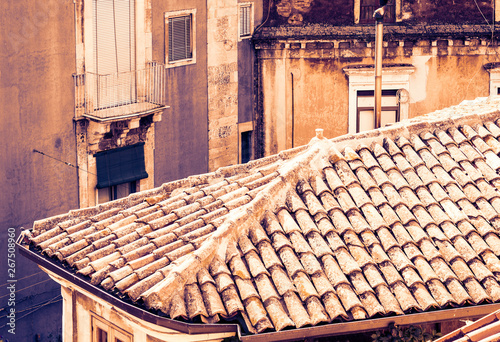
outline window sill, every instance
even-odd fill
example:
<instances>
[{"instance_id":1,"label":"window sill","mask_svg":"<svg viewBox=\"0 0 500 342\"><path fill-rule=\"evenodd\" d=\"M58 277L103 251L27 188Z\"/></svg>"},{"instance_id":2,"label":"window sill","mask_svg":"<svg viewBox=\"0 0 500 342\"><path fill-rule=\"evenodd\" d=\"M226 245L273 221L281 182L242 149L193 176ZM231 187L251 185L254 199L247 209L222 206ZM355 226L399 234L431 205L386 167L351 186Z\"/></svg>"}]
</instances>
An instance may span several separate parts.
<instances>
[{"instance_id":1,"label":"window sill","mask_svg":"<svg viewBox=\"0 0 500 342\"><path fill-rule=\"evenodd\" d=\"M181 60L169 62L167 61L166 65L165 63L165 68L171 68L196 64L196 60L195 58L191 58L189 59Z\"/></svg>"}]
</instances>

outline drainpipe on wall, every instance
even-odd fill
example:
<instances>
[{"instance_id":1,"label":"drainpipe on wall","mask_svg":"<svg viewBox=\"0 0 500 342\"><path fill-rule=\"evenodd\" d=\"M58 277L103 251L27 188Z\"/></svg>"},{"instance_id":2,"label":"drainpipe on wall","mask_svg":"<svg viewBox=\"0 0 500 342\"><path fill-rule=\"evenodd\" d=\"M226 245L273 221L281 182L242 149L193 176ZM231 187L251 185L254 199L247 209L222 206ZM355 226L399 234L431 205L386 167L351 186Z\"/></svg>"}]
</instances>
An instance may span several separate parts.
<instances>
[{"instance_id":1,"label":"drainpipe on wall","mask_svg":"<svg viewBox=\"0 0 500 342\"><path fill-rule=\"evenodd\" d=\"M381 124L381 104L382 82L382 70L383 48L383 19L385 8L386 3L387 5L387 0L380 0L380 7L374 12L373 16L376 20L375 43L375 89L374 94L375 102L375 106L374 110L375 114L375 128L379 128Z\"/></svg>"}]
</instances>

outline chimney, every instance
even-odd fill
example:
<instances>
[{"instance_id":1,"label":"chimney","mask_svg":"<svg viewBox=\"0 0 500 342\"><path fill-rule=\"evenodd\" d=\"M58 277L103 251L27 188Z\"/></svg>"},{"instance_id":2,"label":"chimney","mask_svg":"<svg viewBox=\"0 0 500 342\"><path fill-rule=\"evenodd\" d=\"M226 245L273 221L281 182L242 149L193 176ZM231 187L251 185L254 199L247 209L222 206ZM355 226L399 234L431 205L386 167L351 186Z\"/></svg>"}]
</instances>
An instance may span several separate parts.
<instances>
[{"instance_id":1,"label":"chimney","mask_svg":"<svg viewBox=\"0 0 500 342\"><path fill-rule=\"evenodd\" d=\"M318 141L323 140L328 140L323 136L324 129L320 128L316 128L318 129L315 129L316 136L310 140L309 145L311 145Z\"/></svg>"}]
</instances>

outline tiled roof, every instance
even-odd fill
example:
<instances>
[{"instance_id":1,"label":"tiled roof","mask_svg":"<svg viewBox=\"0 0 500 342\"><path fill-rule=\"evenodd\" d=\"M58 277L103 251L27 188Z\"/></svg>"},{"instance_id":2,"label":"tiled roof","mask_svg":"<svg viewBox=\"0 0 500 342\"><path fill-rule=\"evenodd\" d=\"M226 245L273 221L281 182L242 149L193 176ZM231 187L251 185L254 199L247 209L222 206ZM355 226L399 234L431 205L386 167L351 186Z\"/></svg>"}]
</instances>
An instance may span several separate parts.
<instances>
[{"instance_id":1,"label":"tiled roof","mask_svg":"<svg viewBox=\"0 0 500 342\"><path fill-rule=\"evenodd\" d=\"M488 342L500 341L500 310L499 310L487 315L480 319L456 330L434 341L436 342L471 342L475 341Z\"/></svg>"},{"instance_id":2,"label":"tiled roof","mask_svg":"<svg viewBox=\"0 0 500 342\"><path fill-rule=\"evenodd\" d=\"M500 145L499 98L472 101L383 129L329 140L313 139L310 145L246 164L221 169L214 173L191 177L116 201L36 222L32 230L26 233L32 249L53 258L53 262L86 277L89 282L123 298L173 319L196 320L211 323L241 315L251 333L312 326L500 301L500 175Z\"/></svg>"}]
</instances>

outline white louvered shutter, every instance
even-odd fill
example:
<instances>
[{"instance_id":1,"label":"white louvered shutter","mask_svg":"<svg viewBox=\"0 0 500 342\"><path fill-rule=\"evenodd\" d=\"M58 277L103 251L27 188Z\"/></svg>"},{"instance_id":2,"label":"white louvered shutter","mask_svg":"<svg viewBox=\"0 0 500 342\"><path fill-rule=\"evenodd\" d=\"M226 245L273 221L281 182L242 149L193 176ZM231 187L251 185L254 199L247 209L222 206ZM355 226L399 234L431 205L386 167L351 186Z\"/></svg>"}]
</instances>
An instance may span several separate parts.
<instances>
[{"instance_id":1,"label":"white louvered shutter","mask_svg":"<svg viewBox=\"0 0 500 342\"><path fill-rule=\"evenodd\" d=\"M169 18L168 24L169 36L169 50L168 50L170 62L192 58L191 37L191 15Z\"/></svg>"},{"instance_id":2,"label":"white louvered shutter","mask_svg":"<svg viewBox=\"0 0 500 342\"><path fill-rule=\"evenodd\" d=\"M251 34L251 7L250 5L240 6L240 35L241 37L248 36Z\"/></svg>"},{"instance_id":3,"label":"white louvered shutter","mask_svg":"<svg viewBox=\"0 0 500 342\"><path fill-rule=\"evenodd\" d=\"M102 75L120 72L130 71L135 69L135 0L93 0L94 22L94 46L95 72Z\"/></svg>"},{"instance_id":4,"label":"white louvered shutter","mask_svg":"<svg viewBox=\"0 0 500 342\"><path fill-rule=\"evenodd\" d=\"M136 102L135 76L131 71L135 70L136 63L135 56L135 0L93 0L94 63L96 76L95 83L96 98L94 100L94 108L99 109L109 108Z\"/></svg>"}]
</instances>

